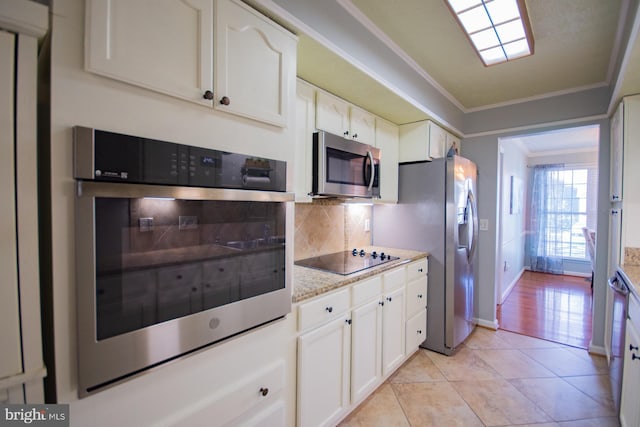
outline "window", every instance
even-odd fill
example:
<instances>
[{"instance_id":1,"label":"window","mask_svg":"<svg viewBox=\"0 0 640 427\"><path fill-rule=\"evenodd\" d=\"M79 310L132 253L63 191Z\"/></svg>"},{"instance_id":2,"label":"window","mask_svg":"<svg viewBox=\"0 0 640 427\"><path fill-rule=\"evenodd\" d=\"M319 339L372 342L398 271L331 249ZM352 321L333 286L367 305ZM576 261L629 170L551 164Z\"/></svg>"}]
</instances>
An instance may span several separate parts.
<instances>
[{"instance_id":1,"label":"window","mask_svg":"<svg viewBox=\"0 0 640 427\"><path fill-rule=\"evenodd\" d=\"M539 204L541 208L538 213L541 217L541 223L545 224L544 230L540 230L544 235L545 254L554 257L587 260L588 256L582 228L586 227L595 230L597 210L597 170L594 166L586 167L566 167L560 168L553 168L543 169L544 179L536 180L533 185L543 185L548 187L541 192L547 200ZM535 192L540 189L533 188Z\"/></svg>"}]
</instances>

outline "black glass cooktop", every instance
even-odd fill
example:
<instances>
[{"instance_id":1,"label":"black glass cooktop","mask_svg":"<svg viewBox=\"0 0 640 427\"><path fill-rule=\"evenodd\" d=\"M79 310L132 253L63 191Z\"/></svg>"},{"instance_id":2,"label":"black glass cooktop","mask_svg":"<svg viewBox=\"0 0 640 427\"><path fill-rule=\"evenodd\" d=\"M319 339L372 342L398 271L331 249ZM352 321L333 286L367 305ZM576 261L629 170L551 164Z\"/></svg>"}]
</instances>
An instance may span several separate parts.
<instances>
[{"instance_id":1,"label":"black glass cooktop","mask_svg":"<svg viewBox=\"0 0 640 427\"><path fill-rule=\"evenodd\" d=\"M387 262L399 259L399 257L391 256L383 252L378 253L377 251L369 252L362 250L353 249L352 251L344 251L296 261L295 264L301 266L330 272L342 275L347 275L386 263Z\"/></svg>"}]
</instances>

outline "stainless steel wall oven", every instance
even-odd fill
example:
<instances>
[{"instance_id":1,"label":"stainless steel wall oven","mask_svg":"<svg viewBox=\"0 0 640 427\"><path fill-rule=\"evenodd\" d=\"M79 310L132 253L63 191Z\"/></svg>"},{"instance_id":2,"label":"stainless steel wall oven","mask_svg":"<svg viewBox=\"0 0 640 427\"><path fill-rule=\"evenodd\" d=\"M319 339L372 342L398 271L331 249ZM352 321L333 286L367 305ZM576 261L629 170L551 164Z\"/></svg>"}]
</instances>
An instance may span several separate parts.
<instances>
[{"instance_id":1,"label":"stainless steel wall oven","mask_svg":"<svg viewBox=\"0 0 640 427\"><path fill-rule=\"evenodd\" d=\"M291 311L291 290L285 275L286 204L294 199L286 190L286 166L284 162L142 138L76 126L74 134L75 176L77 183L76 212L76 260L78 331L78 393L82 397L164 362L282 317Z\"/></svg>"}]
</instances>

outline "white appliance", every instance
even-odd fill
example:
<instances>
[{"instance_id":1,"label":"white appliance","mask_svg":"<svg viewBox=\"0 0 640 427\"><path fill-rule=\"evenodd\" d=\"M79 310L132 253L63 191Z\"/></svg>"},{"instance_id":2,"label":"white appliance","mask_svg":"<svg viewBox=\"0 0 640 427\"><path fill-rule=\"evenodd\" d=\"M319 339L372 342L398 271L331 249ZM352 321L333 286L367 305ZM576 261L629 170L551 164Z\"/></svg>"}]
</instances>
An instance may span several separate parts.
<instances>
[{"instance_id":1,"label":"white appliance","mask_svg":"<svg viewBox=\"0 0 640 427\"><path fill-rule=\"evenodd\" d=\"M399 201L397 205L376 205L373 210L373 244L381 246L417 250L429 252L429 281L427 297L427 338L420 346L448 355L453 353L474 328L474 266L476 262L477 222L476 188L477 170L475 163L459 155L427 162L404 163L399 166Z\"/></svg>"}]
</instances>

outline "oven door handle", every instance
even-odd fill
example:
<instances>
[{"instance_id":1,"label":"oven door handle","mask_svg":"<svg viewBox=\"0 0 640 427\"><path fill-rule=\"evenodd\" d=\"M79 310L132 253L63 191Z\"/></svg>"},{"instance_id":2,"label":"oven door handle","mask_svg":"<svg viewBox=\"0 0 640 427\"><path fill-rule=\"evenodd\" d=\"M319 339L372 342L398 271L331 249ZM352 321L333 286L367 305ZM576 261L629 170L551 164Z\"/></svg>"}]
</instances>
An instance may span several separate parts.
<instances>
[{"instance_id":1,"label":"oven door handle","mask_svg":"<svg viewBox=\"0 0 640 427\"><path fill-rule=\"evenodd\" d=\"M615 292L624 296L626 296L629 294L629 290L625 285L621 286L618 284L619 280L617 276L612 276L614 277L609 278L607 282L608 286Z\"/></svg>"},{"instance_id":2,"label":"oven door handle","mask_svg":"<svg viewBox=\"0 0 640 427\"><path fill-rule=\"evenodd\" d=\"M370 160L371 170L370 179L368 187L368 191L371 192L372 190L375 178L375 167L373 155L371 151L367 151L367 155Z\"/></svg>"},{"instance_id":3,"label":"oven door handle","mask_svg":"<svg viewBox=\"0 0 640 427\"><path fill-rule=\"evenodd\" d=\"M108 197L131 198L161 198L195 200L251 201L264 202L287 202L294 201L294 193L256 190L175 186L165 185L156 185L89 181L77 180L77 197Z\"/></svg>"}]
</instances>

